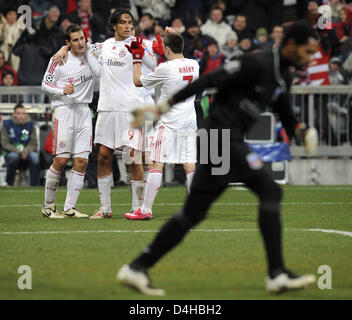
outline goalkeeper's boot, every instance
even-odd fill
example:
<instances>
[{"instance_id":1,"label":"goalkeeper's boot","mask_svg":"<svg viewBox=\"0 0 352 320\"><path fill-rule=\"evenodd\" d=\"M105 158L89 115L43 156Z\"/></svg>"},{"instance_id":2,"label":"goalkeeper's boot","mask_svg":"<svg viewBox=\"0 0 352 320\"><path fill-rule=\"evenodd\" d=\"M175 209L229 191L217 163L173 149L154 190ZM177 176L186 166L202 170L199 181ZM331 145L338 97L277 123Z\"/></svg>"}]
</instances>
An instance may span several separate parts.
<instances>
[{"instance_id":1,"label":"goalkeeper's boot","mask_svg":"<svg viewBox=\"0 0 352 320\"><path fill-rule=\"evenodd\" d=\"M62 219L65 217L59 213L56 208L56 205L52 205L48 208L43 207L42 209L42 213L43 217L46 217L52 219Z\"/></svg>"},{"instance_id":2,"label":"goalkeeper's boot","mask_svg":"<svg viewBox=\"0 0 352 320\"><path fill-rule=\"evenodd\" d=\"M77 208L73 207L67 210L62 212L62 214L64 217L79 218L88 218L89 216L89 215L82 213L77 209Z\"/></svg>"},{"instance_id":3,"label":"goalkeeper's boot","mask_svg":"<svg viewBox=\"0 0 352 320\"><path fill-rule=\"evenodd\" d=\"M135 212L129 213L124 214L125 218L127 218L129 220L151 220L153 218L152 213L153 212L143 213L141 210L141 208L138 208Z\"/></svg>"},{"instance_id":4,"label":"goalkeeper's boot","mask_svg":"<svg viewBox=\"0 0 352 320\"><path fill-rule=\"evenodd\" d=\"M304 275L300 276L296 275L290 271L284 269L270 277L270 276L266 278L266 291L273 293L280 293L286 290L293 290L302 289L310 285L315 282L316 278L314 275Z\"/></svg>"},{"instance_id":5,"label":"goalkeeper's boot","mask_svg":"<svg viewBox=\"0 0 352 320\"><path fill-rule=\"evenodd\" d=\"M138 290L142 293L147 295L158 296L165 296L165 290L161 289L154 288L151 284L151 282L147 273L145 270L133 270L130 266L126 264L121 267L117 274L117 281L123 284L131 287Z\"/></svg>"},{"instance_id":6,"label":"goalkeeper's boot","mask_svg":"<svg viewBox=\"0 0 352 320\"><path fill-rule=\"evenodd\" d=\"M95 212L91 217L90 215L89 219L97 219L112 218L112 212L109 212L102 208L99 208L99 209L95 211Z\"/></svg>"}]
</instances>

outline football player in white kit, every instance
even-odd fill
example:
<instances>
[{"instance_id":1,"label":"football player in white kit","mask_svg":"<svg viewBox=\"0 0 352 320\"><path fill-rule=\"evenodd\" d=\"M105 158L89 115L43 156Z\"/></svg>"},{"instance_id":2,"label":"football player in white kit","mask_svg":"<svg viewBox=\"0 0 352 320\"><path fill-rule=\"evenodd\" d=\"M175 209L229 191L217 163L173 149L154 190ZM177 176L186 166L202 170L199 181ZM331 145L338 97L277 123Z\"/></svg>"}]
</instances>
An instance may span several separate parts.
<instances>
[{"instance_id":1,"label":"football player in white kit","mask_svg":"<svg viewBox=\"0 0 352 320\"><path fill-rule=\"evenodd\" d=\"M182 163L187 177L187 188L190 189L191 184L195 169L196 157L196 141L197 131L196 116L194 104L195 96L193 96L188 99L174 106L172 110L167 113L162 115L156 126L155 131L151 158L153 162L148 177L144 195L143 205L134 212L125 214L126 218L132 220L148 220L152 219L152 206L157 193L160 188L164 163ZM160 96L157 102L166 101L175 93L199 77L199 65L194 59L185 59L182 53L184 45L183 37L177 33L166 33L163 44L165 55L168 61L159 65L154 71L146 75L142 74L140 60L136 59L137 56L143 55L143 48L140 39L132 43L130 51L134 58L134 82L136 86L148 89L156 88L160 88Z\"/></svg>"},{"instance_id":2,"label":"football player in white kit","mask_svg":"<svg viewBox=\"0 0 352 320\"><path fill-rule=\"evenodd\" d=\"M143 137L141 130L130 128L132 118L131 112L138 106L144 103L143 98L133 81L133 60L125 45L129 45L136 38L131 35L133 27L133 18L129 10L121 9L112 13L109 23L111 28L114 33L114 37L108 39L104 42L90 45L87 55L89 61L94 57L99 62L93 71L100 75L100 92L98 104L98 116L96 126L94 143L99 146L98 157L98 186L101 204L99 209L89 218L96 219L111 217L112 212L111 207L112 164L113 154L117 149L123 149L125 162L130 161L129 167L132 196L132 212L137 209L143 197L144 183L144 176L141 153L143 148ZM154 55L151 41L143 40L144 52L143 63L150 69L155 68L157 60ZM58 53L60 59L64 58L68 48L63 47Z\"/></svg>"},{"instance_id":3,"label":"football player in white kit","mask_svg":"<svg viewBox=\"0 0 352 320\"><path fill-rule=\"evenodd\" d=\"M88 104L92 101L93 95L95 78L87 60L85 56L85 38L83 30L79 25L72 24L67 30L66 35L66 42L69 49L67 63L62 66L59 65L51 59L42 82L42 90L51 96L51 107L53 111L53 154L55 157L51 166L47 172L45 187L45 198L44 205L42 209L42 216L50 218L62 218L67 217L84 218L88 218L89 216L80 212L75 206L82 187L83 189L85 172L88 162L88 156L92 149L92 122L90 110ZM74 164L68 179L67 186L67 193L63 212L60 214L57 210L55 204L56 191L59 183L60 177L64 169L66 164L72 156Z\"/></svg>"}]
</instances>

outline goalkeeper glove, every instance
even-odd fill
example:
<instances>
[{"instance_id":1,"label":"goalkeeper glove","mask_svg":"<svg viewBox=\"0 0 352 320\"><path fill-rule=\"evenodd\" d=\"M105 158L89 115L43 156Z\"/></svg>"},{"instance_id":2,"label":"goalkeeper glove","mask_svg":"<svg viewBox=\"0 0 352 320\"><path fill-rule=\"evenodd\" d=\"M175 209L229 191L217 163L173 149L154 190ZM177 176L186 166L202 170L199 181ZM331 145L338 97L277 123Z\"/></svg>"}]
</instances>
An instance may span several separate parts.
<instances>
[{"instance_id":1,"label":"goalkeeper glove","mask_svg":"<svg viewBox=\"0 0 352 320\"><path fill-rule=\"evenodd\" d=\"M156 34L156 39L158 40L153 41L152 46L154 53L160 55L165 55L164 49L163 48L163 44L162 40L158 34Z\"/></svg>"},{"instance_id":2,"label":"goalkeeper glove","mask_svg":"<svg viewBox=\"0 0 352 320\"><path fill-rule=\"evenodd\" d=\"M303 142L305 152L307 155L312 156L316 153L318 145L318 137L317 130L313 127L307 128L305 124L306 123L300 123L296 125L295 131L295 135L297 144L301 145Z\"/></svg>"},{"instance_id":3,"label":"goalkeeper glove","mask_svg":"<svg viewBox=\"0 0 352 320\"><path fill-rule=\"evenodd\" d=\"M170 105L166 100L165 102L161 102L157 104L147 105L141 106L143 107L138 108L132 112L134 117L135 117L135 121L130 125L135 128L138 127L143 127L145 121L152 121L153 123L157 122L160 118L161 115L169 111L171 106Z\"/></svg>"},{"instance_id":4,"label":"goalkeeper glove","mask_svg":"<svg viewBox=\"0 0 352 320\"><path fill-rule=\"evenodd\" d=\"M125 46L130 53L132 54L133 58L133 63L142 63L142 59L144 55L144 49L142 45L143 39L139 38L136 38L136 40L132 41L130 46L126 44Z\"/></svg>"}]
</instances>

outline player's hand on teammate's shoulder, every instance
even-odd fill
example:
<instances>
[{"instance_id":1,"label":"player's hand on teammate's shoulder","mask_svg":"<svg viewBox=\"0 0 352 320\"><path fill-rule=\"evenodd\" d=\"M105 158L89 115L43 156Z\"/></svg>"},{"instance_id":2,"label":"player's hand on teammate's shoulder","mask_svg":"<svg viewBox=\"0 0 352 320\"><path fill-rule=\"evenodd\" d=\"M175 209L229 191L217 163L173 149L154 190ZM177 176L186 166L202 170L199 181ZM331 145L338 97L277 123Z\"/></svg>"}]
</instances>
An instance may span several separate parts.
<instances>
[{"instance_id":1,"label":"player's hand on teammate's shoulder","mask_svg":"<svg viewBox=\"0 0 352 320\"><path fill-rule=\"evenodd\" d=\"M72 84L67 84L66 86L65 84L64 91L64 95L69 95L74 93L74 85Z\"/></svg>"},{"instance_id":2,"label":"player's hand on teammate's shoulder","mask_svg":"<svg viewBox=\"0 0 352 320\"><path fill-rule=\"evenodd\" d=\"M54 54L52 58L53 62L56 62L61 66L65 64L67 62L68 54L69 47L65 45L60 48L59 51Z\"/></svg>"}]
</instances>

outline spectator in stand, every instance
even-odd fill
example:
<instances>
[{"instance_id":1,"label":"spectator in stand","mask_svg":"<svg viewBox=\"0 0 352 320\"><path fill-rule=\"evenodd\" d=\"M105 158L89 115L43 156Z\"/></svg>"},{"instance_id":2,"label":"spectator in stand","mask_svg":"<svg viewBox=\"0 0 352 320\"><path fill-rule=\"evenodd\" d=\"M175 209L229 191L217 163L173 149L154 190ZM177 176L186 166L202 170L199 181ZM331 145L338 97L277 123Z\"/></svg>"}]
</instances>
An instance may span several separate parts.
<instances>
[{"instance_id":1,"label":"spectator in stand","mask_svg":"<svg viewBox=\"0 0 352 320\"><path fill-rule=\"evenodd\" d=\"M326 28L320 29L318 25L318 21L321 15L318 11L320 3L318 0L313 1L308 1L306 9L306 16L303 20L310 24L316 30L319 35L321 39L320 45L324 52L324 54L329 54L329 59L331 55L332 56L337 56L340 52L339 53L340 44L335 29L328 29Z\"/></svg>"},{"instance_id":2,"label":"spectator in stand","mask_svg":"<svg viewBox=\"0 0 352 320\"><path fill-rule=\"evenodd\" d=\"M25 29L16 43L13 49L14 54L20 57L20 65L18 73L18 85L41 85L43 77L47 67L50 58L64 43L62 43L62 36L60 35L58 21L59 21L60 13L58 7L53 6L49 9L47 17L45 15L34 28L29 30ZM36 95L25 95L24 102L33 102L33 96L34 98L34 102L39 103L43 102L44 95L40 94Z\"/></svg>"},{"instance_id":3,"label":"spectator in stand","mask_svg":"<svg viewBox=\"0 0 352 320\"><path fill-rule=\"evenodd\" d=\"M51 6L48 11L48 12L36 26L36 31L40 42L44 45L48 47L49 52L48 53L48 60L57 48L64 43L60 43L61 37L59 29L60 9L56 6Z\"/></svg>"},{"instance_id":4,"label":"spectator in stand","mask_svg":"<svg viewBox=\"0 0 352 320\"><path fill-rule=\"evenodd\" d=\"M15 178L16 171L21 163L29 164L30 174L30 185L35 186L39 185L39 156L37 152L37 138L36 131L32 122L27 114L26 115L25 109L20 103L14 107L14 111L11 119L3 121L3 126L1 129L1 144L5 153L6 164L7 168L7 174L6 181L8 185L13 186Z\"/></svg>"},{"instance_id":5,"label":"spectator in stand","mask_svg":"<svg viewBox=\"0 0 352 320\"><path fill-rule=\"evenodd\" d=\"M154 32L155 20L151 14L147 13L142 15L138 25L139 27L140 32L139 37L150 40L153 38L154 38Z\"/></svg>"},{"instance_id":6,"label":"spectator in stand","mask_svg":"<svg viewBox=\"0 0 352 320\"><path fill-rule=\"evenodd\" d=\"M217 69L224 64L227 60L226 56L221 52L220 52L218 44L216 40L214 39L210 39L212 40L208 42L204 55L200 61L199 63L200 69L200 74L203 75L210 73Z\"/></svg>"},{"instance_id":7,"label":"spectator in stand","mask_svg":"<svg viewBox=\"0 0 352 320\"><path fill-rule=\"evenodd\" d=\"M182 19L177 17L172 20L171 27L177 32L181 34L186 31L184 30L186 29L183 23Z\"/></svg>"},{"instance_id":8,"label":"spectator in stand","mask_svg":"<svg viewBox=\"0 0 352 320\"><path fill-rule=\"evenodd\" d=\"M256 47L259 50L263 50L268 49L271 47L269 42L268 41L268 33L266 29L264 28L258 28L256 32L256 37L254 38L253 43Z\"/></svg>"},{"instance_id":9,"label":"spectator in stand","mask_svg":"<svg viewBox=\"0 0 352 320\"><path fill-rule=\"evenodd\" d=\"M223 20L223 12L220 7L216 6L214 6L210 9L209 18L204 25L203 24L200 28L202 34L207 35L217 40L217 42L220 47L224 45L225 44L227 35L232 31L231 27Z\"/></svg>"},{"instance_id":10,"label":"spectator in stand","mask_svg":"<svg viewBox=\"0 0 352 320\"><path fill-rule=\"evenodd\" d=\"M11 71L7 70L5 70L2 74L1 81L1 85L4 86L9 87L14 86L14 75ZM5 94L1 96L1 102L6 103L15 103L20 102L17 100L20 100L17 95L13 95Z\"/></svg>"},{"instance_id":11,"label":"spectator in stand","mask_svg":"<svg viewBox=\"0 0 352 320\"><path fill-rule=\"evenodd\" d=\"M18 84L18 80L17 73L11 66L6 63L5 62L5 55L3 51L0 51L0 86L2 83L1 81L3 72L8 71L10 71L13 75L14 73L14 85L16 85Z\"/></svg>"},{"instance_id":12,"label":"spectator in stand","mask_svg":"<svg viewBox=\"0 0 352 320\"><path fill-rule=\"evenodd\" d=\"M103 20L98 12L96 10L93 13L91 0L78 0L77 4L79 8L75 11L74 11L69 14L69 20L73 23L80 25L83 29L87 37L90 42L97 42L105 40L105 29L106 21Z\"/></svg>"},{"instance_id":13,"label":"spectator in stand","mask_svg":"<svg viewBox=\"0 0 352 320\"><path fill-rule=\"evenodd\" d=\"M5 70L2 74L2 78L1 83L3 86L14 86L14 73L8 70Z\"/></svg>"},{"instance_id":14,"label":"spectator in stand","mask_svg":"<svg viewBox=\"0 0 352 320\"><path fill-rule=\"evenodd\" d=\"M232 28L236 33L239 41L241 40L243 35L245 35L247 36L249 32L249 30L247 27L247 20L246 16L240 14L235 17L235 19Z\"/></svg>"},{"instance_id":15,"label":"spectator in stand","mask_svg":"<svg viewBox=\"0 0 352 320\"><path fill-rule=\"evenodd\" d=\"M201 54L205 48L210 38L209 36L203 36L200 30L200 27L196 19L191 19L186 22L186 31L182 34L184 41L184 49L183 53L186 58L192 59L196 57L200 59Z\"/></svg>"},{"instance_id":16,"label":"spectator in stand","mask_svg":"<svg viewBox=\"0 0 352 320\"><path fill-rule=\"evenodd\" d=\"M171 19L171 10L174 6L176 2L176 0L134 0L134 4L138 7L140 7L143 15L148 13L153 17L156 19L162 19L170 21Z\"/></svg>"},{"instance_id":17,"label":"spectator in stand","mask_svg":"<svg viewBox=\"0 0 352 320\"><path fill-rule=\"evenodd\" d=\"M227 59L231 60L233 58L238 57L243 54L242 50L239 48L238 44L238 40L237 36L235 32L232 32L228 34L225 45L221 47L221 52L224 53L227 58Z\"/></svg>"},{"instance_id":18,"label":"spectator in stand","mask_svg":"<svg viewBox=\"0 0 352 320\"><path fill-rule=\"evenodd\" d=\"M339 41L341 45L341 53L344 59L351 53L352 49L352 38L351 40L352 32L352 13L347 7L343 7L339 12L340 16L340 21L336 26L336 32L339 39Z\"/></svg>"},{"instance_id":19,"label":"spectator in stand","mask_svg":"<svg viewBox=\"0 0 352 320\"><path fill-rule=\"evenodd\" d=\"M348 83L347 78L341 67L342 63L340 59L337 57L335 57L331 59L329 65L329 80L331 85L344 85Z\"/></svg>"},{"instance_id":20,"label":"spectator in stand","mask_svg":"<svg viewBox=\"0 0 352 320\"><path fill-rule=\"evenodd\" d=\"M0 42L2 42L0 49L4 52L5 56L6 62L11 66L17 71L19 67L19 62L20 64L19 58L12 53L12 49L15 44L19 38L22 32L17 21L17 13L16 8L10 7L5 10L1 15L0 36Z\"/></svg>"},{"instance_id":21,"label":"spectator in stand","mask_svg":"<svg viewBox=\"0 0 352 320\"><path fill-rule=\"evenodd\" d=\"M273 27L270 37L271 46L275 48L278 48L280 45L284 36L284 27L279 25Z\"/></svg>"},{"instance_id":22,"label":"spectator in stand","mask_svg":"<svg viewBox=\"0 0 352 320\"><path fill-rule=\"evenodd\" d=\"M252 40L249 34L245 35L242 35L242 39L240 40L239 45L240 50L244 53L250 53L254 50L256 49L253 45Z\"/></svg>"},{"instance_id":23,"label":"spectator in stand","mask_svg":"<svg viewBox=\"0 0 352 320\"><path fill-rule=\"evenodd\" d=\"M159 19L155 21L154 28L154 35L158 34L161 38L163 38L165 31L166 26L167 28L167 22L165 20Z\"/></svg>"}]
</instances>

